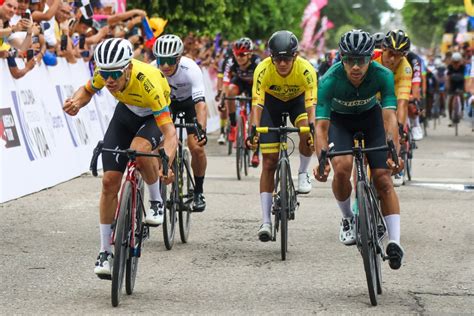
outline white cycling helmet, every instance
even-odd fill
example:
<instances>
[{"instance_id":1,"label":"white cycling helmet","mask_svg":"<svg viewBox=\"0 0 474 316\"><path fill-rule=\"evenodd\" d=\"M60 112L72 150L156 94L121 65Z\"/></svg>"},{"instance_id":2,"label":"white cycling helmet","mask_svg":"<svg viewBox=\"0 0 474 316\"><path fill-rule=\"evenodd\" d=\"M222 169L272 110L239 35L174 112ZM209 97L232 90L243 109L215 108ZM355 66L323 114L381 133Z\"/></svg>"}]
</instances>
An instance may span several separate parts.
<instances>
[{"instance_id":1,"label":"white cycling helmet","mask_svg":"<svg viewBox=\"0 0 474 316\"><path fill-rule=\"evenodd\" d=\"M452 60L455 61L460 61L462 60L462 56L461 53L457 52L454 52L452 55Z\"/></svg>"},{"instance_id":2,"label":"white cycling helmet","mask_svg":"<svg viewBox=\"0 0 474 316\"><path fill-rule=\"evenodd\" d=\"M166 34L159 37L155 42L153 48L153 53L155 57L178 57L182 54L184 49L184 45L182 41L178 36L170 34Z\"/></svg>"},{"instance_id":3,"label":"white cycling helmet","mask_svg":"<svg viewBox=\"0 0 474 316\"><path fill-rule=\"evenodd\" d=\"M94 59L97 66L101 69L112 69L123 68L131 62L133 55L133 47L131 42L125 39L117 38L110 38L112 39L107 39L100 43L96 48L94 52Z\"/></svg>"}]
</instances>

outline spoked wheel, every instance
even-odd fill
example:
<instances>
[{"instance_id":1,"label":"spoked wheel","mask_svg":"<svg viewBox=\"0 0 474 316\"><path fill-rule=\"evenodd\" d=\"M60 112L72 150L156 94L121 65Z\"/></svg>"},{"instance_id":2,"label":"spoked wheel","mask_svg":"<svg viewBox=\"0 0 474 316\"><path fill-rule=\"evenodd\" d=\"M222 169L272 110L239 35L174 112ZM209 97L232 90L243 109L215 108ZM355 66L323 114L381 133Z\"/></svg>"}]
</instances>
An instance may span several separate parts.
<instances>
[{"instance_id":1,"label":"spoked wheel","mask_svg":"<svg viewBox=\"0 0 474 316\"><path fill-rule=\"evenodd\" d=\"M143 244L144 238L143 234L144 234L145 225L143 223L144 205L143 207L144 187L144 183L142 179L138 173L137 177L139 178L138 183L139 191L138 189L137 199L135 203L136 207L134 234L134 247L128 251L128 258L126 264L126 270L125 281L126 293L130 296L133 292L138 266L138 261L141 254L141 249Z\"/></svg>"},{"instance_id":2,"label":"spoked wheel","mask_svg":"<svg viewBox=\"0 0 474 316\"><path fill-rule=\"evenodd\" d=\"M372 206L369 199L365 183L359 182L357 185L357 191L356 191L359 210L358 225L358 230L360 234L360 249L363 260L364 268L366 276L368 289L369 293L370 301L373 306L377 306L377 276L380 272L380 265L377 265L377 251L375 245L375 233L373 230L372 218L371 217L373 213Z\"/></svg>"},{"instance_id":3,"label":"spoked wheel","mask_svg":"<svg viewBox=\"0 0 474 316\"><path fill-rule=\"evenodd\" d=\"M401 145L401 151L400 153L401 157L405 164L404 169L403 176L403 180L402 184L405 185L407 180L408 180L407 175L406 168L407 170L408 152L408 141Z\"/></svg>"},{"instance_id":4,"label":"spoked wheel","mask_svg":"<svg viewBox=\"0 0 474 316\"><path fill-rule=\"evenodd\" d=\"M455 136L458 136L458 126L461 119L461 108L462 110L461 98L458 96L457 95L454 101L453 112L452 117L455 129Z\"/></svg>"},{"instance_id":5,"label":"spoked wheel","mask_svg":"<svg viewBox=\"0 0 474 316\"><path fill-rule=\"evenodd\" d=\"M286 260L287 249L288 245L288 221L289 201L289 197L288 190L289 186L288 179L288 167L287 163L283 162L280 168L280 220L281 228L280 226L281 240L281 257L283 261Z\"/></svg>"},{"instance_id":6,"label":"spoked wheel","mask_svg":"<svg viewBox=\"0 0 474 316\"><path fill-rule=\"evenodd\" d=\"M182 242L185 243L187 242L191 225L191 205L193 198L194 191L191 178L190 153L188 148L183 149L183 157L181 157L183 163L179 172L179 177L178 182L180 189L180 196L179 198L180 202L179 213L179 219L180 237Z\"/></svg>"},{"instance_id":7,"label":"spoked wheel","mask_svg":"<svg viewBox=\"0 0 474 316\"><path fill-rule=\"evenodd\" d=\"M115 254L112 272L112 288L111 292L112 304L114 307L118 306L121 297L123 285L124 273L126 269L126 262L129 257L129 248L130 224L130 217L132 205L132 188L131 183L127 181L123 186L120 204L120 210L115 229L115 237L114 246Z\"/></svg>"},{"instance_id":8,"label":"spoked wheel","mask_svg":"<svg viewBox=\"0 0 474 316\"><path fill-rule=\"evenodd\" d=\"M248 176L248 171L250 163L250 152L247 148L246 149L244 144L244 146L244 172L245 176Z\"/></svg>"},{"instance_id":9,"label":"spoked wheel","mask_svg":"<svg viewBox=\"0 0 474 316\"><path fill-rule=\"evenodd\" d=\"M241 181L243 167L245 163L244 161L245 159L244 135L244 133L243 120L239 119L237 135L236 143L237 141L236 150L236 163L237 179Z\"/></svg>"},{"instance_id":10,"label":"spoked wheel","mask_svg":"<svg viewBox=\"0 0 474 316\"><path fill-rule=\"evenodd\" d=\"M176 160L175 160L172 167L175 175L175 179L170 185L164 185L163 181L161 184L161 192L162 196L165 201L165 209L163 225L163 234L165 246L167 250L171 250L173 246L174 242L175 233L175 229L177 218L176 210L177 206L177 178L178 176L176 171L177 167Z\"/></svg>"}]
</instances>

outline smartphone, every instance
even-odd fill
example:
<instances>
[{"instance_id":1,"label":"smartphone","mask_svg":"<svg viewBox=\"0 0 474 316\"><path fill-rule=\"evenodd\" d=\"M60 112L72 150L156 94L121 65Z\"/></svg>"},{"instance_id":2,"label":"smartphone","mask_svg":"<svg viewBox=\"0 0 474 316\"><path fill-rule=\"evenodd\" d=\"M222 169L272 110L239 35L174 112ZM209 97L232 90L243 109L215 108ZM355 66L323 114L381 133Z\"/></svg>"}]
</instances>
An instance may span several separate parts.
<instances>
[{"instance_id":1,"label":"smartphone","mask_svg":"<svg viewBox=\"0 0 474 316\"><path fill-rule=\"evenodd\" d=\"M32 49L28 49L27 52L27 56L26 54L27 60L28 61L30 61L34 56L34 50Z\"/></svg>"},{"instance_id":2,"label":"smartphone","mask_svg":"<svg viewBox=\"0 0 474 316\"><path fill-rule=\"evenodd\" d=\"M65 51L67 49L67 45L68 39L66 35L61 35L60 47L61 51Z\"/></svg>"},{"instance_id":3,"label":"smartphone","mask_svg":"<svg viewBox=\"0 0 474 316\"><path fill-rule=\"evenodd\" d=\"M84 49L85 45L85 35L81 34L79 38L79 49Z\"/></svg>"},{"instance_id":4,"label":"smartphone","mask_svg":"<svg viewBox=\"0 0 474 316\"><path fill-rule=\"evenodd\" d=\"M87 50L85 51L84 51L80 53L83 58L88 58L90 56L90 52Z\"/></svg>"},{"instance_id":5,"label":"smartphone","mask_svg":"<svg viewBox=\"0 0 474 316\"><path fill-rule=\"evenodd\" d=\"M32 37L32 44L36 44L39 43L39 36L36 35Z\"/></svg>"},{"instance_id":6,"label":"smartphone","mask_svg":"<svg viewBox=\"0 0 474 316\"><path fill-rule=\"evenodd\" d=\"M25 12L21 14L21 18L23 19L27 19L30 20L30 12Z\"/></svg>"}]
</instances>

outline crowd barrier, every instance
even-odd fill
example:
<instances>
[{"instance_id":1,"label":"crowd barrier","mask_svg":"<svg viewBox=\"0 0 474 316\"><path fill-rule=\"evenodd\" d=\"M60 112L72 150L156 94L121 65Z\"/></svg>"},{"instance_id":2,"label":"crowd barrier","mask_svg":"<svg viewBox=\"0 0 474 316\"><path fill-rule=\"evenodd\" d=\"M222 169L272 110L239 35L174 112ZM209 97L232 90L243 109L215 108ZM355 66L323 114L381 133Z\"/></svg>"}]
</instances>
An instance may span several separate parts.
<instances>
[{"instance_id":1,"label":"crowd barrier","mask_svg":"<svg viewBox=\"0 0 474 316\"><path fill-rule=\"evenodd\" d=\"M64 113L62 109L63 101L90 78L90 71L88 65L81 61L75 64L68 64L64 59L58 58L58 66L50 67L43 65L37 66L24 77L16 80L11 77L6 60L0 58L0 118L0 164L1 168L0 203L14 199L58 184L78 176L88 171L92 151L98 141L102 139L115 108L116 100L105 88L95 95L89 104L81 110L77 116L72 117ZM209 108L208 131L215 131L218 127L218 115L214 102L214 90L211 78L207 70L203 69ZM21 59L16 59L20 69L25 65Z\"/></svg>"}]
</instances>

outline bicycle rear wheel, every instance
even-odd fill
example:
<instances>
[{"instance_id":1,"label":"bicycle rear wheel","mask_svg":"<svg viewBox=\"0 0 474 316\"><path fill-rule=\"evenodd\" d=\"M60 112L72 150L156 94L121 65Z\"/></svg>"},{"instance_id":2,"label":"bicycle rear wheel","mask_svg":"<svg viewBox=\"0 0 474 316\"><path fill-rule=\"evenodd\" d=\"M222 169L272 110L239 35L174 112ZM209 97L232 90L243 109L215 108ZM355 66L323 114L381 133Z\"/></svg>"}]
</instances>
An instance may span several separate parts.
<instances>
[{"instance_id":1,"label":"bicycle rear wheel","mask_svg":"<svg viewBox=\"0 0 474 316\"><path fill-rule=\"evenodd\" d=\"M166 185L162 182L160 187L162 196L165 201L165 209L163 225L163 234L165 246L167 250L171 250L174 244L175 230L176 222L177 218L176 214L177 200L176 195L177 197L177 165L175 160L172 166L175 177L174 181L170 184Z\"/></svg>"},{"instance_id":2,"label":"bicycle rear wheel","mask_svg":"<svg viewBox=\"0 0 474 316\"><path fill-rule=\"evenodd\" d=\"M138 188L135 205L136 205L135 221L134 236L135 243L134 247L129 249L131 250L128 253L128 258L126 263L125 286L127 295L131 295L133 292L138 266L138 261L141 254L141 249L143 242L144 225L143 223L144 205L143 207L144 188L144 184L143 180L139 174L137 174L138 181Z\"/></svg>"},{"instance_id":3,"label":"bicycle rear wheel","mask_svg":"<svg viewBox=\"0 0 474 316\"><path fill-rule=\"evenodd\" d=\"M226 132L226 138L228 149L227 155L231 155L232 153L233 142L230 142L229 139L230 130L231 128L230 124L230 120L227 121Z\"/></svg>"},{"instance_id":4,"label":"bicycle rear wheel","mask_svg":"<svg viewBox=\"0 0 474 316\"><path fill-rule=\"evenodd\" d=\"M132 186L130 182L126 181L123 186L120 202L119 214L115 229L115 235L114 248L115 254L112 272L112 288L111 292L112 304L114 307L118 306L121 297L123 285L124 274L126 267L126 261L128 257L130 229L130 216L132 204Z\"/></svg>"},{"instance_id":5,"label":"bicycle rear wheel","mask_svg":"<svg viewBox=\"0 0 474 316\"><path fill-rule=\"evenodd\" d=\"M179 183L180 191L179 198L180 202L179 213L179 219L180 237L182 242L185 243L187 242L191 225L191 205L193 198L194 190L191 177L190 157L190 153L188 147L183 150L182 164L179 169Z\"/></svg>"},{"instance_id":6,"label":"bicycle rear wheel","mask_svg":"<svg viewBox=\"0 0 474 316\"><path fill-rule=\"evenodd\" d=\"M239 116L239 121L237 126L236 153L236 163L237 179L241 181L242 175L242 171L244 163L245 158L244 135L243 122L241 118Z\"/></svg>"},{"instance_id":7,"label":"bicycle rear wheel","mask_svg":"<svg viewBox=\"0 0 474 316\"><path fill-rule=\"evenodd\" d=\"M459 95L458 94L455 98L453 108L452 119L454 124L455 130L455 136L458 136L458 126L461 119L462 105L461 99Z\"/></svg>"},{"instance_id":8,"label":"bicycle rear wheel","mask_svg":"<svg viewBox=\"0 0 474 316\"><path fill-rule=\"evenodd\" d=\"M359 248L361 252L367 283L370 301L373 306L377 306L376 288L377 290L377 277L376 252L374 240L374 234L371 214L373 214L372 206L369 199L365 182L359 182L357 185L357 189L356 193L358 202L359 212L357 225L360 236L360 243Z\"/></svg>"},{"instance_id":9,"label":"bicycle rear wheel","mask_svg":"<svg viewBox=\"0 0 474 316\"><path fill-rule=\"evenodd\" d=\"M287 249L288 245L288 219L289 201L289 197L288 190L289 192L288 174L288 170L289 166L287 160L282 160L280 167L280 211L279 209L280 217L280 223L281 245L281 257L283 261L286 260Z\"/></svg>"}]
</instances>

